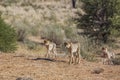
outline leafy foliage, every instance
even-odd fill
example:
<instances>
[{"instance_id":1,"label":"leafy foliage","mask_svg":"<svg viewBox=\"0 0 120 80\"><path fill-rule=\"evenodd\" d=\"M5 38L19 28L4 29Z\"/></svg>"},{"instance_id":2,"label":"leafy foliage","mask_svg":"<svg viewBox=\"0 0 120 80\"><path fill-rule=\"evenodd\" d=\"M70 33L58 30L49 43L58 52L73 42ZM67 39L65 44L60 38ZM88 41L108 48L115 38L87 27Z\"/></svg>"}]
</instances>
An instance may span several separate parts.
<instances>
[{"instance_id":1,"label":"leafy foliage","mask_svg":"<svg viewBox=\"0 0 120 80\"><path fill-rule=\"evenodd\" d=\"M17 36L17 40L20 41L24 41L26 37L27 33L26 34L26 29L22 28L17 30L16 29Z\"/></svg>"},{"instance_id":2,"label":"leafy foliage","mask_svg":"<svg viewBox=\"0 0 120 80\"><path fill-rule=\"evenodd\" d=\"M44 27L43 28L41 32L41 36L47 39L56 43L56 44L60 44L63 43L65 36L63 29L58 25L56 24L49 24L51 25L47 25Z\"/></svg>"},{"instance_id":3,"label":"leafy foliage","mask_svg":"<svg viewBox=\"0 0 120 80\"><path fill-rule=\"evenodd\" d=\"M0 18L0 51L6 52L10 52L16 50L16 33L14 29L10 27L12 26L8 25Z\"/></svg>"},{"instance_id":4,"label":"leafy foliage","mask_svg":"<svg viewBox=\"0 0 120 80\"><path fill-rule=\"evenodd\" d=\"M24 42L28 48L28 49L33 50L35 50L37 47L37 43L34 42L27 39L25 39Z\"/></svg>"},{"instance_id":5,"label":"leafy foliage","mask_svg":"<svg viewBox=\"0 0 120 80\"><path fill-rule=\"evenodd\" d=\"M78 33L77 35L77 31L75 27L69 26L70 27L65 27L64 29L67 40L68 39L73 42L77 42L79 38Z\"/></svg>"},{"instance_id":6,"label":"leafy foliage","mask_svg":"<svg viewBox=\"0 0 120 80\"><path fill-rule=\"evenodd\" d=\"M112 24L110 30L111 30L111 34L116 37L118 37L120 34L120 14L119 16L120 10L120 0L117 0L115 8L116 9L116 13L115 13L113 18L111 18Z\"/></svg>"},{"instance_id":7,"label":"leafy foliage","mask_svg":"<svg viewBox=\"0 0 120 80\"><path fill-rule=\"evenodd\" d=\"M119 24L120 26L119 20L120 22L120 18L118 17L120 17L118 13L120 12L120 3L119 5L120 1L118 0L80 0L82 1L84 5L83 4L83 9L86 13L85 15L81 16L81 18L76 19L78 22L78 28L84 29L85 33L86 34L90 36L88 37L93 37L95 41L96 40L100 40L104 42L105 44L108 40L110 35L114 34L118 34L118 33L120 29Z\"/></svg>"}]
</instances>

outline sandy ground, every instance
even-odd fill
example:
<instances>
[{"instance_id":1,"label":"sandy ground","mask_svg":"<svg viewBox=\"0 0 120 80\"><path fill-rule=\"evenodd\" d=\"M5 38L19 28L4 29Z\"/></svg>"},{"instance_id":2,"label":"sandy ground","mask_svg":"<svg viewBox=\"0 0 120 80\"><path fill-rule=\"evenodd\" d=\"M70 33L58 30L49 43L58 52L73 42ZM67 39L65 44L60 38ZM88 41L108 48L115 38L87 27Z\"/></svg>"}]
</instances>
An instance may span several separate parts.
<instances>
[{"instance_id":1,"label":"sandy ground","mask_svg":"<svg viewBox=\"0 0 120 80\"><path fill-rule=\"evenodd\" d=\"M76 64L69 65L68 63L68 59L65 57L59 57L59 56L55 59L48 59L44 58L43 53L45 53L45 50L43 46L42 45L39 51L32 51L32 52L27 50L24 45L23 45L18 47L20 48L14 53L8 53L4 54L2 52L0 55L0 80L16 80L16 78L21 77L28 77L33 79L34 80L120 80L120 65L103 65L101 61L95 62L90 62L83 60L80 64L74 65ZM101 68L105 70L102 73L98 74L92 74L91 71L96 68ZM33 41L41 43L42 41L39 40L39 37L38 39L34 38L29 38ZM120 49L119 51L116 52L120 52Z\"/></svg>"},{"instance_id":2,"label":"sandy ground","mask_svg":"<svg viewBox=\"0 0 120 80\"><path fill-rule=\"evenodd\" d=\"M13 54L7 53L9 54L0 54L0 80L16 80L16 78L21 77L29 77L33 79L34 80L120 80L120 66L118 65L104 65L100 62L93 62L81 61L81 63L76 65L73 64L71 65L68 64L68 60L65 58L58 58L53 60L44 58L42 55L28 56L21 54L23 55L16 53L11 53ZM105 69L103 70L105 71L99 74L92 74L91 71L95 68L99 68L97 67Z\"/></svg>"}]
</instances>

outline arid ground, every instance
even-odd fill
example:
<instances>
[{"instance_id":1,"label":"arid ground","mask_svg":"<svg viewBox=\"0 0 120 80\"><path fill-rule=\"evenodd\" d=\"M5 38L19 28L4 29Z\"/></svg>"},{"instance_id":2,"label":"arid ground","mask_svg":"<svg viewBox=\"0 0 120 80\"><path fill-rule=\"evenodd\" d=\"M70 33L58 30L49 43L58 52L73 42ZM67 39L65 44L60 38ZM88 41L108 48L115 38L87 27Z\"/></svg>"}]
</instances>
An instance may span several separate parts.
<instances>
[{"instance_id":1,"label":"arid ground","mask_svg":"<svg viewBox=\"0 0 120 80\"><path fill-rule=\"evenodd\" d=\"M120 80L120 65L103 65L101 61L101 58L99 61L91 62L84 60L80 62L82 63L75 65L76 64L69 65L68 62L68 58L64 57L59 57L58 55L56 59L48 59L44 57L45 50L45 46L38 46L40 47L36 49L38 50L29 51L23 44L19 48L15 53L0 53L0 80L15 80L20 77L26 77L30 78L34 80ZM65 28L68 32L69 33L73 33L68 35L68 36L72 36L73 39L75 34L76 36L76 27L74 31L74 26L78 26L73 21L74 17L77 18L81 17L83 15L87 13L82 9L84 5L80 2L75 5L78 6L78 9L72 9L71 6L71 0L0 0L0 12L2 12L2 13L1 17L5 20L4 21L19 31L20 30L23 34L23 38L25 34L26 35L32 35L41 36L39 31L45 30L45 33L49 31L49 26L51 30L49 33L44 34L44 35L48 34L52 31L56 31L58 36L59 35L58 39L62 40L63 36L66 36L65 29L63 32L63 28ZM102 68L104 71L99 74L94 74L90 72L97 68ZM90 30L91 32L92 28L93 28L93 31L100 30L96 28L92 27ZM36 42L37 42L41 41L39 39L37 40L32 40ZM54 29L51 27L54 26L58 27L58 28ZM76 12L79 13L80 16L76 15ZM70 30L66 28L67 27L71 27ZM83 32L83 30L78 30L79 32ZM81 39L81 43L85 40ZM59 27L62 27L59 32L59 28ZM91 15L90 17L90 23L91 21ZM106 23L104 20L102 23ZM118 52L119 54L120 52L120 48ZM100 20L100 25L101 23L101 18ZM114 34L114 30L113 28L113 32ZM116 32L120 31L116 30ZM31 45L29 46L31 49ZM31 43L27 43L29 44L32 44ZM76 0L79 1L81 0Z\"/></svg>"},{"instance_id":2,"label":"arid ground","mask_svg":"<svg viewBox=\"0 0 120 80\"><path fill-rule=\"evenodd\" d=\"M80 64L74 65L75 64L69 65L68 62L67 58L63 57L59 57L55 59L48 59L44 58L44 56L39 54L35 54L29 55L22 53L8 53L6 54L0 54L0 80L16 80L16 78L21 77L29 77L33 79L34 80L120 80L120 66L118 65L103 65L100 61L98 62L90 62L83 60ZM105 70L102 73L98 74L92 74L91 71L96 68L102 68Z\"/></svg>"}]
</instances>

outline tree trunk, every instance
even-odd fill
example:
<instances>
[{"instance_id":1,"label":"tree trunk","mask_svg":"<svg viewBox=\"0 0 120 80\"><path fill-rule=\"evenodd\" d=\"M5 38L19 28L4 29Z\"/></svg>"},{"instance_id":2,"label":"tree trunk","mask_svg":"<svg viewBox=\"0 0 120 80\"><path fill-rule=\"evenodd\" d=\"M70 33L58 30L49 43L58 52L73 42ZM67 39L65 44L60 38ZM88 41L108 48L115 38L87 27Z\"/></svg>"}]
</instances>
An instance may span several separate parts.
<instances>
[{"instance_id":1,"label":"tree trunk","mask_svg":"<svg viewBox=\"0 0 120 80\"><path fill-rule=\"evenodd\" d=\"M76 8L76 0L72 0L72 7L75 8Z\"/></svg>"}]
</instances>

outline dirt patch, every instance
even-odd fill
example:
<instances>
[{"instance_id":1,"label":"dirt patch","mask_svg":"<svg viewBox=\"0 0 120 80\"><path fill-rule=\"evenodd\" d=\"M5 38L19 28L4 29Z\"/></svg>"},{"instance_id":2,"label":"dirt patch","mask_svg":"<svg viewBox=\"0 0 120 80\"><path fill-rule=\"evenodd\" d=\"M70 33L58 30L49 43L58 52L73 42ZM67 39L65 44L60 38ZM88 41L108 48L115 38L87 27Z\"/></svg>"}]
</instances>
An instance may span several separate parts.
<instances>
[{"instance_id":1,"label":"dirt patch","mask_svg":"<svg viewBox=\"0 0 120 80\"><path fill-rule=\"evenodd\" d=\"M70 65L68 64L68 60L65 58L47 59L42 56L39 55L39 57L35 56L29 57L29 56L27 57L23 55L24 56L18 56L18 54L0 54L0 80L15 80L20 77L29 77L33 79L34 80L120 80L120 66L118 65L112 66L114 65L102 65L102 63L101 62L95 63L97 62L90 62L84 61L79 64L75 65L74 64ZM104 69L104 72L103 72L99 74L91 74L91 70L92 70L97 67L100 67Z\"/></svg>"}]
</instances>

